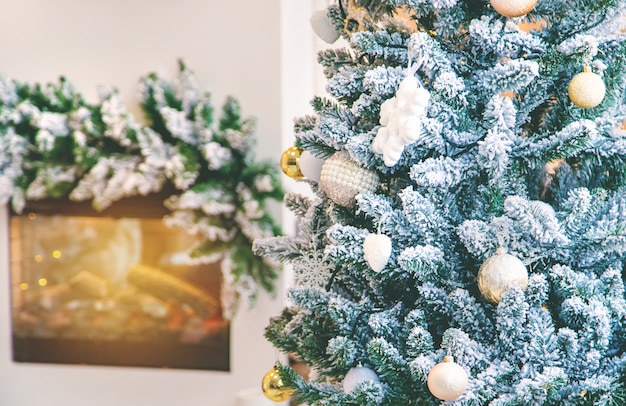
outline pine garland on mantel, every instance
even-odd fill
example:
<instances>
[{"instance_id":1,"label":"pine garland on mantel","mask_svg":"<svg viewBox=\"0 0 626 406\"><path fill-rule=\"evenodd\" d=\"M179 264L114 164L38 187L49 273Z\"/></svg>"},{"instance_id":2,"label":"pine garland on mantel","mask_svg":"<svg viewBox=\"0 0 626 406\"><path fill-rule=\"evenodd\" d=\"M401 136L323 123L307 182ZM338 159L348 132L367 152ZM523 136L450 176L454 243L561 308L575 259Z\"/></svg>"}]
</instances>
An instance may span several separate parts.
<instances>
[{"instance_id":1,"label":"pine garland on mantel","mask_svg":"<svg viewBox=\"0 0 626 406\"><path fill-rule=\"evenodd\" d=\"M255 255L251 250L254 239L275 235L280 231L266 209L268 199L280 200L283 196L277 170L268 162L256 162L253 153L255 120L241 117L239 104L232 96L227 99L217 121L209 94L200 92L193 72L180 61L177 81L170 82L153 73L140 79L141 103L148 125L141 124L128 112L115 89L101 89L98 103L87 103L64 77L54 84L26 84L0 75L0 204L10 204L15 212L22 213L27 202L47 198L68 198L73 201L91 201L93 208L100 211L123 198L176 189L163 203L171 212L163 218L166 225L180 228L201 236L203 242L189 251L189 261L208 263L221 259L223 279L222 295L225 317L231 317L240 303L253 304L260 287L273 293L278 267L276 262Z\"/></svg>"}]
</instances>

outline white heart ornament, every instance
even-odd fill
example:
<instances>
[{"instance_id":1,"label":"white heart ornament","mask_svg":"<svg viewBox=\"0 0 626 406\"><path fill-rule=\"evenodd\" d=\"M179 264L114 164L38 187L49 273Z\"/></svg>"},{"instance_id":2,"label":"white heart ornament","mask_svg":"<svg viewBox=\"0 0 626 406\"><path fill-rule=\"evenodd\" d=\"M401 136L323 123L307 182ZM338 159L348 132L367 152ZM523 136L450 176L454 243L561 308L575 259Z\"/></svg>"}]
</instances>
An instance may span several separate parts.
<instances>
[{"instance_id":1,"label":"white heart ornament","mask_svg":"<svg viewBox=\"0 0 626 406\"><path fill-rule=\"evenodd\" d=\"M380 272L386 265L390 257L392 249L392 241L388 236L381 234L369 234L365 239L363 244L364 258L375 272Z\"/></svg>"}]
</instances>

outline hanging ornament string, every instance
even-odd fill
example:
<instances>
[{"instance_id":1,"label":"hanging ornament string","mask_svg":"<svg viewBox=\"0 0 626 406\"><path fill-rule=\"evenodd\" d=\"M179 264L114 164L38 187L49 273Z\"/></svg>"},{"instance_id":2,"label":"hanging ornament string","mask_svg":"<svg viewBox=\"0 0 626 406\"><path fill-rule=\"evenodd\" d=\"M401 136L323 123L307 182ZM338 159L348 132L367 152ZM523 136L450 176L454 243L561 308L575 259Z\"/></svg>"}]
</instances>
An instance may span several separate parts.
<instances>
[{"instance_id":1,"label":"hanging ornament string","mask_svg":"<svg viewBox=\"0 0 626 406\"><path fill-rule=\"evenodd\" d=\"M382 214L378 222L377 227L377 232L378 234L382 234L382 227L387 218L392 214L388 212L386 212Z\"/></svg>"}]
</instances>

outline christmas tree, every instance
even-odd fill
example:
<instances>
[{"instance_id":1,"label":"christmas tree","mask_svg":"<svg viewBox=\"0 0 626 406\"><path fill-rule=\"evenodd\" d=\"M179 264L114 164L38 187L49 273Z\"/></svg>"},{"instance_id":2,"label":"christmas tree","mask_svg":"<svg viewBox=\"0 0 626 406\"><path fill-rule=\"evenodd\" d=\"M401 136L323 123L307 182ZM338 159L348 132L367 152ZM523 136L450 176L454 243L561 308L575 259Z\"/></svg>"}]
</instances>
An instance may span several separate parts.
<instances>
[{"instance_id":1,"label":"christmas tree","mask_svg":"<svg viewBox=\"0 0 626 406\"><path fill-rule=\"evenodd\" d=\"M626 1L604 0L381 0L340 0L311 17L315 33L330 43L341 35L348 45L319 52L330 96L313 99L314 114L296 120L294 148L287 151L300 170L287 173L310 184L312 196L288 194L285 205L299 218L298 234L255 241L255 250L293 266L295 280L286 309L267 326L266 337L279 349L313 368L307 380L280 362L263 378L267 396L274 400L291 399L311 405L433 405L445 401L458 405L626 405L626 307L624 285L626 274L626 141L625 122L626 47L624 29Z\"/></svg>"}]
</instances>

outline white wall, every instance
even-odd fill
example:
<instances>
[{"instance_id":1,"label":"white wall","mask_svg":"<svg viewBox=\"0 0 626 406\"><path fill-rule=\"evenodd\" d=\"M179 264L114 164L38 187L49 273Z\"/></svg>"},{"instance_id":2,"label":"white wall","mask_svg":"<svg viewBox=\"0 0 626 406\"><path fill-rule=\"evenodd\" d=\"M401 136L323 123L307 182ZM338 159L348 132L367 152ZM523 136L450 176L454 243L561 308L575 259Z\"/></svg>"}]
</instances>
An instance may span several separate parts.
<instances>
[{"instance_id":1,"label":"white wall","mask_svg":"<svg viewBox=\"0 0 626 406\"><path fill-rule=\"evenodd\" d=\"M209 0L106 0L21 0L4 4L0 18L0 72L22 81L48 82L64 75L89 99L95 99L97 85L117 86L127 104L135 103L138 78L154 70L172 79L177 69L176 60L181 57L197 75L201 86L212 93L217 108L230 93L240 101L244 115L256 117L259 156L277 161L281 152L294 141L291 134L292 117L307 113L312 88L310 67L315 61L308 22L311 9L311 1L275 0L240 0L236 2ZM241 312L234 321L231 333L231 373L223 372L14 363L11 358L9 291L6 212L0 208L0 405L5 406L196 406L232 406L237 404L236 392L241 389L259 386L263 374L271 368L279 354L261 336L270 316L278 314L282 306L282 296L275 300L263 296L254 310Z\"/></svg>"}]
</instances>

